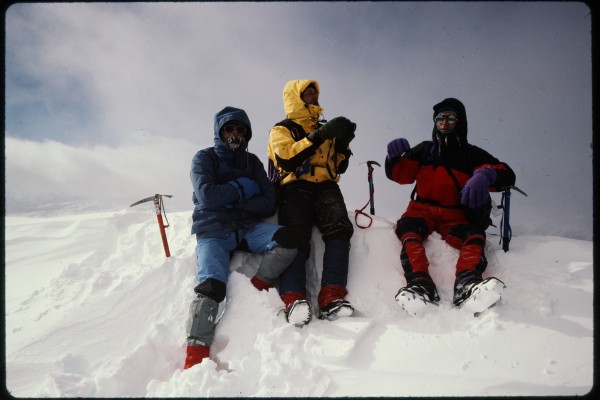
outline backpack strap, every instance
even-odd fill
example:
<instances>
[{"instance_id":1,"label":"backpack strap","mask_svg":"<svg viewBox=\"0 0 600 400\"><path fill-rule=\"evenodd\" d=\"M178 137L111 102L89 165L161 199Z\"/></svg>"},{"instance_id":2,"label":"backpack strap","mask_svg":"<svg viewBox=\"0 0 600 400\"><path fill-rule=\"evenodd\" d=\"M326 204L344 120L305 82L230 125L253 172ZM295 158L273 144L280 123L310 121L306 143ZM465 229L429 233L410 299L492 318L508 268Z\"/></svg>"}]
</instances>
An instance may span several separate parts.
<instances>
[{"instance_id":1,"label":"backpack strap","mask_svg":"<svg viewBox=\"0 0 600 400\"><path fill-rule=\"evenodd\" d=\"M288 129L291 133L292 138L297 142L305 138L307 135L303 127L299 124L290 119L285 119L274 125L277 126L282 126Z\"/></svg>"},{"instance_id":2,"label":"backpack strap","mask_svg":"<svg viewBox=\"0 0 600 400\"><path fill-rule=\"evenodd\" d=\"M276 124L275 126L283 126L289 130L292 134L292 138L296 141L302 140L303 138L307 137L307 134L302 126L290 119L285 119ZM334 153L332 156L334 163L335 168L335 172L331 170L328 162L326 164L326 168L329 175L333 180L337 179L338 175L337 170L337 151L332 144L328 150L327 159L328 161L333 147L334 149Z\"/></svg>"},{"instance_id":3,"label":"backpack strap","mask_svg":"<svg viewBox=\"0 0 600 400\"><path fill-rule=\"evenodd\" d=\"M276 153L275 156L278 164L283 167L284 170L289 171L295 171L296 176L299 177L310 170L310 164L309 157L315 153L315 149L319 146L314 145L305 149L293 158L297 159L293 161L289 160L282 160ZM290 131L292 138L297 142L308 136L302 126L288 118L275 124L275 126L282 126ZM270 162L268 167L273 169L269 175L274 177L270 181L277 184L282 178L272 162Z\"/></svg>"},{"instance_id":4,"label":"backpack strap","mask_svg":"<svg viewBox=\"0 0 600 400\"><path fill-rule=\"evenodd\" d=\"M296 123L290 119L284 119L273 126L282 126L288 129L291 133L292 138L296 141L298 141L307 136L302 126ZM270 181L277 189L282 178L279 170L275 166L274 162L270 158L268 161L267 171L268 177Z\"/></svg>"},{"instance_id":5,"label":"backpack strap","mask_svg":"<svg viewBox=\"0 0 600 400\"><path fill-rule=\"evenodd\" d=\"M337 151L334 149L333 159L334 163L335 173L333 172L329 166L329 162L328 162L331 149L333 146L333 142L329 147L326 159L326 168L329 175L334 181L339 175L337 172Z\"/></svg>"}]
</instances>

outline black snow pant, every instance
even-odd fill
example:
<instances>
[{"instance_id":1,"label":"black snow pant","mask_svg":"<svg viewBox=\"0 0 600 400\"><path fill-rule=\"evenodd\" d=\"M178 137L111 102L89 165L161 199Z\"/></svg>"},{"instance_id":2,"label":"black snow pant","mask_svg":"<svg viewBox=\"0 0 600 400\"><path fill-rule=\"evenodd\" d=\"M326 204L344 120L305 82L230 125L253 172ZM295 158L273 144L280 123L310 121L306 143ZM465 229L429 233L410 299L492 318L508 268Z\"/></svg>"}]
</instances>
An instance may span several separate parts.
<instances>
[{"instance_id":1,"label":"black snow pant","mask_svg":"<svg viewBox=\"0 0 600 400\"><path fill-rule=\"evenodd\" d=\"M288 227L291 234L297 235L298 253L295 260L280 276L280 293L293 292L305 293L306 278L305 263L311 251L310 243L313 226L317 227L321 233L325 246L323 266L322 285L334 285L345 286L347 282L350 242L354 230L340 189L337 183L332 181L317 183L302 181L296 181L285 185L281 189L281 203L279 209L278 219L279 224Z\"/></svg>"}]
</instances>

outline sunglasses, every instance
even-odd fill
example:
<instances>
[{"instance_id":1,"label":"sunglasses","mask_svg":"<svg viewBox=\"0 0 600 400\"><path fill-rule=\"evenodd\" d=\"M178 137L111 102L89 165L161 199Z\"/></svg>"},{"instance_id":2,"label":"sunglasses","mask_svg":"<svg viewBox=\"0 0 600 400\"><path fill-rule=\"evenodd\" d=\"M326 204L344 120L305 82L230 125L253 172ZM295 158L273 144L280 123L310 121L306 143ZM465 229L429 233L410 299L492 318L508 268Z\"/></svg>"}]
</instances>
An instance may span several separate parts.
<instances>
[{"instance_id":1,"label":"sunglasses","mask_svg":"<svg viewBox=\"0 0 600 400\"><path fill-rule=\"evenodd\" d=\"M245 126L241 125L227 125L223 128L226 133L233 133L235 129L236 130L238 134L245 134L247 130Z\"/></svg>"},{"instance_id":2,"label":"sunglasses","mask_svg":"<svg viewBox=\"0 0 600 400\"><path fill-rule=\"evenodd\" d=\"M458 122L458 118L456 116L452 115L442 116L443 115L439 115L435 117L434 121L438 124L442 123L445 119L449 124L453 125L457 123Z\"/></svg>"}]
</instances>

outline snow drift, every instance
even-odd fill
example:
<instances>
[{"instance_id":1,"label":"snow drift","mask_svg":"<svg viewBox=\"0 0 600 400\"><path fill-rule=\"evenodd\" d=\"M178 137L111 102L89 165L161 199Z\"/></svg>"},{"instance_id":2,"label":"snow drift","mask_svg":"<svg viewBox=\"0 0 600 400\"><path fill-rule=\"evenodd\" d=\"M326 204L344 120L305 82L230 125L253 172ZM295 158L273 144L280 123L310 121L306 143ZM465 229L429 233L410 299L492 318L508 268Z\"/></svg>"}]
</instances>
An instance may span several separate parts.
<instances>
[{"instance_id":1,"label":"snow drift","mask_svg":"<svg viewBox=\"0 0 600 400\"><path fill-rule=\"evenodd\" d=\"M496 276L507 284L501 303L476 318L451 306L454 265L459 254L434 233L426 243L432 274L443 302L436 310L420 317L410 317L393 301L397 291L405 282L399 260L400 244L394 234L394 223L376 216L370 229L355 229L351 250L348 297L356 309L356 316L331 322L315 320L301 329L286 323L280 311L283 305L275 290L259 293L248 280L260 263L260 256L238 252L232 259L226 309L218 325L210 359L184 372L186 324L195 281L194 237L190 235L191 212L171 213L167 233L172 257L165 258L153 211L127 210L116 212L50 217L6 216L6 277L5 282L7 390L15 397L69 397L342 396L585 395L593 387L593 242L553 237L514 237L508 253L501 251L497 237L490 236L487 248L489 266L484 276ZM313 253L308 264L311 297L316 297L323 247L318 231L313 232Z\"/></svg>"}]
</instances>

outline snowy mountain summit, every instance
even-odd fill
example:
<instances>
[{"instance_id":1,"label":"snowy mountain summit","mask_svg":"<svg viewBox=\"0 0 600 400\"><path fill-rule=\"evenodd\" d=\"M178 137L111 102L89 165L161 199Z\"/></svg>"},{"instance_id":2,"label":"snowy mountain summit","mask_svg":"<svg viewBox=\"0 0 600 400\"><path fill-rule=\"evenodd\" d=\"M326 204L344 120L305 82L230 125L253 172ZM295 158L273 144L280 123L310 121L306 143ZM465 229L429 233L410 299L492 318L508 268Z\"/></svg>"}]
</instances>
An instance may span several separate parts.
<instances>
[{"instance_id":1,"label":"snowy mountain summit","mask_svg":"<svg viewBox=\"0 0 600 400\"><path fill-rule=\"evenodd\" d=\"M210 359L183 371L189 303L194 298L195 272L194 237L190 235L191 212L169 214L168 239L172 256L166 259L153 212L125 210L121 212L48 217L6 216L6 363L8 392L17 397L236 397L266 396L295 397L351 396L521 396L586 395L593 387L593 242L554 237L514 236L508 253L501 250L497 236L488 236L486 277L495 276L506 284L500 303L476 317L452 306L454 267L459 253L434 234L424 243L431 263L430 272L437 285L441 301L434 311L414 317L405 312L393 298L405 283L399 257L401 245L394 233L394 223L376 216L370 229L355 228L352 244L347 298L356 309L354 316L333 321L314 319L302 328L287 323L281 310L283 305L276 291L258 292L249 281L260 261L259 255L237 252L232 259L225 312L218 324ZM307 268L313 305L317 292L324 247L317 231L313 231L313 250Z\"/></svg>"}]
</instances>

